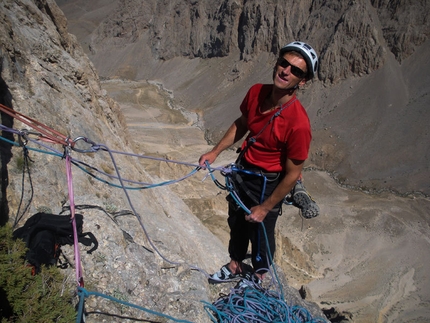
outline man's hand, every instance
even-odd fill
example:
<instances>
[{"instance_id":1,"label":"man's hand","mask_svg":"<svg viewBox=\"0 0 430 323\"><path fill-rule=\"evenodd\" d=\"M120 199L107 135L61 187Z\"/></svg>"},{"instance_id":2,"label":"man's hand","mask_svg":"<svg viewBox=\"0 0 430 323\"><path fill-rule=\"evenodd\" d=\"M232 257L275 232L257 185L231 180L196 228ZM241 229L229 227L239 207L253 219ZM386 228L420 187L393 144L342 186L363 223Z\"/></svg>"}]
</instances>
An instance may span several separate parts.
<instances>
[{"instance_id":1,"label":"man's hand","mask_svg":"<svg viewBox=\"0 0 430 323\"><path fill-rule=\"evenodd\" d=\"M230 147L244 136L248 130L247 125L247 120L245 116L241 115L238 119L236 119L226 132L223 137L213 149L207 153L203 154L199 159L199 165L202 167L206 167L205 162L212 164L221 152Z\"/></svg>"},{"instance_id":2,"label":"man's hand","mask_svg":"<svg viewBox=\"0 0 430 323\"><path fill-rule=\"evenodd\" d=\"M204 168L206 167L206 163L207 161L210 165L211 164L214 162L218 155L215 152L211 151L210 152L203 154L199 159L199 166L200 166Z\"/></svg>"},{"instance_id":3,"label":"man's hand","mask_svg":"<svg viewBox=\"0 0 430 323\"><path fill-rule=\"evenodd\" d=\"M252 223L259 223L263 222L263 221L270 210L266 209L265 207L261 205L256 205L258 206L255 206L250 209L251 213L251 214L245 216L245 220Z\"/></svg>"}]
</instances>

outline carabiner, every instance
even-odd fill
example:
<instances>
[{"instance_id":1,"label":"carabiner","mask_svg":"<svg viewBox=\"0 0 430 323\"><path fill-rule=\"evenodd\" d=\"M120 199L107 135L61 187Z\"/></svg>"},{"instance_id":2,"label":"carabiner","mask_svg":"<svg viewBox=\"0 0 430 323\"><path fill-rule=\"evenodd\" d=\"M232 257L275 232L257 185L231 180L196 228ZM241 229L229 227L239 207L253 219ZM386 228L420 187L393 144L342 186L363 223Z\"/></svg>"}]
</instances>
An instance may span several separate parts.
<instances>
[{"instance_id":1,"label":"carabiner","mask_svg":"<svg viewBox=\"0 0 430 323\"><path fill-rule=\"evenodd\" d=\"M73 140L73 145L74 143L73 150L74 150L81 153L88 153L97 152L99 149L98 145L94 142L85 137L81 136L79 136ZM75 145L77 141L79 141L81 140L91 145L91 149L77 149Z\"/></svg>"}]
</instances>

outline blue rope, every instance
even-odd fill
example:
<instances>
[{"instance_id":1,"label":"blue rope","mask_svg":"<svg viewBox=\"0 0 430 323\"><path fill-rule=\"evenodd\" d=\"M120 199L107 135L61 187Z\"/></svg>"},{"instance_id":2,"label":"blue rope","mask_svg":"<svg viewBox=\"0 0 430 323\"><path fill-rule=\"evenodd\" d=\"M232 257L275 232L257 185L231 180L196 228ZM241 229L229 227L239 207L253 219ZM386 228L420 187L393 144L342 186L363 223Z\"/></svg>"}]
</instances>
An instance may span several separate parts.
<instances>
[{"instance_id":1,"label":"blue rope","mask_svg":"<svg viewBox=\"0 0 430 323\"><path fill-rule=\"evenodd\" d=\"M84 299L92 295L104 298L114 302L146 312L150 314L162 317L171 320L175 322L186 323L193 323L190 321L177 319L171 316L151 310L138 305L123 301L114 297L97 292L93 292L89 291L82 287L78 287L79 305L77 319L76 323L80 323L83 315Z\"/></svg>"},{"instance_id":2,"label":"blue rope","mask_svg":"<svg viewBox=\"0 0 430 323\"><path fill-rule=\"evenodd\" d=\"M243 173L249 175L258 176L263 178L263 182L262 189L260 196L260 204L263 203L266 189L267 182L267 178L265 175L247 170L238 168L231 164L231 172ZM226 187L233 198L238 205L249 214L251 214L251 212L243 203L235 191L232 184L230 182L231 180L230 175L231 173L225 175ZM261 241L260 232L258 229L257 234L257 248L256 261L260 262L262 259L259 253ZM206 162L207 167L210 168L209 164ZM211 174L213 173L210 171Z\"/></svg>"},{"instance_id":3,"label":"blue rope","mask_svg":"<svg viewBox=\"0 0 430 323\"><path fill-rule=\"evenodd\" d=\"M270 322L275 323L279 322L298 323L326 323L327 321L322 318L313 318L311 314L305 308L296 305L290 306L280 298L278 294L264 289L257 285L253 287L238 289L232 289L231 294L220 297L217 301L212 304L204 302L204 307L213 322L220 323L266 323Z\"/></svg>"},{"instance_id":4,"label":"blue rope","mask_svg":"<svg viewBox=\"0 0 430 323\"><path fill-rule=\"evenodd\" d=\"M161 253L153 242L148 233L142 219L140 215L136 210L132 202L126 186L123 183L127 181L121 177L117 164L113 155L115 152L111 150L105 145L99 144L95 150L95 152L102 150L106 151L108 153L113 165L116 174L116 178L120 184L120 188L122 189L134 215L137 219L149 243L156 253L163 259L167 262L174 265L185 265L192 269L196 270L202 273L209 278L209 274L202 269L197 266L182 262L172 261L168 259ZM49 150L55 150L50 147L48 147L40 143L37 143ZM198 167L190 173L193 174L200 169L199 165ZM169 184L179 181L177 180L175 181L168 181ZM57 155L63 157L63 155L56 151ZM5 127L1 125L0 129L4 129ZM124 153L126 155L130 155L132 154ZM27 139L31 141L30 137ZM0 139L2 139L1 135Z\"/></svg>"},{"instance_id":5,"label":"blue rope","mask_svg":"<svg viewBox=\"0 0 430 323\"><path fill-rule=\"evenodd\" d=\"M123 179L124 182L131 182L142 185L137 187L129 186L124 186L112 183L95 175L84 167L90 168L97 172L115 179L117 178L101 171L98 169L73 158L72 161L73 165L74 165L95 179L108 185L117 188L124 188L128 190L139 190L150 189L164 186L174 184L178 182L186 179L194 175L201 168L197 167L191 171L191 172L179 179L169 180L153 184L133 181ZM57 151L48 151L30 147L26 146L27 149L33 151L63 158L65 155ZM10 140L0 136L0 140L2 140L12 145L17 146L22 146L18 143Z\"/></svg>"}]
</instances>

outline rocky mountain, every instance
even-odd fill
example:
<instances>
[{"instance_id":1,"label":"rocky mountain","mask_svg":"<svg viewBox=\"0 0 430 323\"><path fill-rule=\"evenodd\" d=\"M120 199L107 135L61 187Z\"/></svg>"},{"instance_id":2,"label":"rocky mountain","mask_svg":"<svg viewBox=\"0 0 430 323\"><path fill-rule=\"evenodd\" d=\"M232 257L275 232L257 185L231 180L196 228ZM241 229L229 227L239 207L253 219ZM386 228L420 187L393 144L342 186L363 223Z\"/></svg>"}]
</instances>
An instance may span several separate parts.
<instances>
[{"instance_id":1,"label":"rocky mountain","mask_svg":"<svg viewBox=\"0 0 430 323\"><path fill-rule=\"evenodd\" d=\"M330 171L344 184L372 190L391 190L404 194L415 192L429 193L429 136L426 125L430 118L428 109L429 67L428 61L430 24L427 19L430 9L429 1L369 1L365 0L343 1L239 1L235 0L203 1L144 1L128 0L87 2L82 0L58 0L59 4L69 20L71 32L76 35L102 77L135 80L160 80L166 88L174 92L177 103L186 109L201 115L209 142L215 142L238 113L237 108L248 87L255 82L269 82L275 55L281 46L295 39L308 41L320 55L320 67L317 80L304 88L301 95L313 123L314 137L309 166Z\"/></svg>"},{"instance_id":2,"label":"rocky mountain","mask_svg":"<svg viewBox=\"0 0 430 323\"><path fill-rule=\"evenodd\" d=\"M321 206L321 217L305 222L294 208L286 207L278 225L276 264L288 301L306 306L316 316L322 314L315 301L323 308L335 308L344 315L332 313L332 321L377 322L426 322L430 316L428 306L430 283L427 278L430 219L430 200L423 194L411 194L405 197L385 191L373 196L339 183L375 190L418 191L426 193L428 186L428 54L428 3L424 1L260 1L166 1L58 0L61 11L53 0L3 0L0 4L0 102L73 139L84 137L91 141L78 140L70 155L84 167L72 167L75 203L85 218L84 229L94 233L100 244L98 250L89 256L82 247L81 258L86 288L178 318L199 322L209 321L201 301L212 302L233 286L209 286L203 271L212 272L227 261L225 195L208 180L208 174L199 174L177 185L125 192L98 179L97 174L108 180L118 172L123 179L153 183L181 177L191 169L186 166L154 161L113 153L119 151L147 154L167 160L195 163L199 155L211 147L204 141L214 142L237 114L237 107L249 86L255 82L269 82L275 54L281 44L297 38L308 41L320 52L321 64L318 79L301 90L300 97L308 109L314 127L314 141L304 183ZM17 221L19 226L31 214L41 211L62 212L70 203L62 145L39 142L58 152L45 155L45 148L35 143L37 136L31 134L28 147L42 150L30 150L30 172L23 172L23 149L1 141L1 223ZM164 321L152 315L92 296L86 299L87 322L120 322L131 320ZM28 127L2 113L2 124L17 129ZM234 151L229 151L217 162L226 164L235 158ZM64 270L66 279L75 280L74 267ZM74 264L73 250L65 248L65 256ZM102 144L112 150L110 154L91 142ZM12 139L11 134L3 129L2 136Z\"/></svg>"}]
</instances>

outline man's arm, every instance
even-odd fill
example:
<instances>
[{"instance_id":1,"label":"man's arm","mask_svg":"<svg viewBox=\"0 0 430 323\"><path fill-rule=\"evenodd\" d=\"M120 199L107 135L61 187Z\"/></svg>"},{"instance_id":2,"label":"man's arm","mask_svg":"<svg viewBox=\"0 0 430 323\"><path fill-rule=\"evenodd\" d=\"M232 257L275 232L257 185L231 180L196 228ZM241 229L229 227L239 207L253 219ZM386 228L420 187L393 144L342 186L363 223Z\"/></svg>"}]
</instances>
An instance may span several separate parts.
<instances>
[{"instance_id":1,"label":"man's arm","mask_svg":"<svg viewBox=\"0 0 430 323\"><path fill-rule=\"evenodd\" d=\"M276 204L283 200L284 197L291 191L300 175L304 165L304 161L295 160L291 159L287 159L286 164L286 173L284 177L278 185L270 196L261 204L251 208L251 214L245 217L247 221L254 222L262 222L266 216L269 211L274 208Z\"/></svg>"},{"instance_id":2,"label":"man's arm","mask_svg":"<svg viewBox=\"0 0 430 323\"><path fill-rule=\"evenodd\" d=\"M205 166L206 160L210 164L212 164L221 152L228 148L238 141L246 134L248 130L247 125L247 119L243 114L239 118L234 121L222 138L214 148L210 151L202 155L199 159L199 166Z\"/></svg>"}]
</instances>

